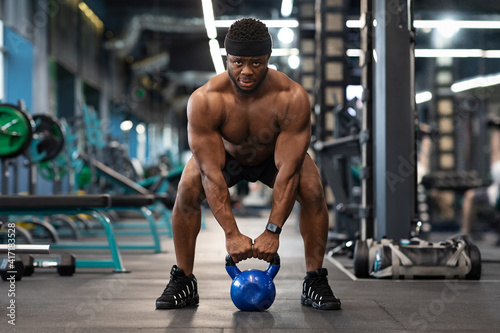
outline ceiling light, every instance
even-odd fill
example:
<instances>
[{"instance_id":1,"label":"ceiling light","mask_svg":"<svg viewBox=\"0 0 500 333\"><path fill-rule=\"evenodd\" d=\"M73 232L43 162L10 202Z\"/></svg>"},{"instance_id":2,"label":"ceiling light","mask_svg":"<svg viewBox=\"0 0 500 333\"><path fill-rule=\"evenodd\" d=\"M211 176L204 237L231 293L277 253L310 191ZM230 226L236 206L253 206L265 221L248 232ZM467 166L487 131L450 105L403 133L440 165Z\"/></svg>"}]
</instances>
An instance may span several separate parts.
<instances>
[{"instance_id":1,"label":"ceiling light","mask_svg":"<svg viewBox=\"0 0 500 333\"><path fill-rule=\"evenodd\" d=\"M271 57L278 56L286 56L297 55L297 57L300 53L299 49L297 48L273 48L272 50ZM224 48L220 48L219 51L220 54L224 56L228 55L227 54L225 49Z\"/></svg>"},{"instance_id":2,"label":"ceiling light","mask_svg":"<svg viewBox=\"0 0 500 333\"><path fill-rule=\"evenodd\" d=\"M125 132L130 131L133 126L133 122L130 120L124 120L120 125L120 129Z\"/></svg>"},{"instance_id":3,"label":"ceiling light","mask_svg":"<svg viewBox=\"0 0 500 333\"><path fill-rule=\"evenodd\" d=\"M281 42L285 44L289 44L293 42L294 38L294 33L292 29L285 27L286 28L281 28L278 33L278 38Z\"/></svg>"},{"instance_id":4,"label":"ceiling light","mask_svg":"<svg viewBox=\"0 0 500 333\"><path fill-rule=\"evenodd\" d=\"M205 26L207 31L207 35L210 39L209 44L210 52L217 75L225 71L224 65L219 49L220 47L218 41L216 40L217 36L217 32L215 24L213 9L213 5L211 0L201 0L202 2Z\"/></svg>"},{"instance_id":5,"label":"ceiling light","mask_svg":"<svg viewBox=\"0 0 500 333\"><path fill-rule=\"evenodd\" d=\"M209 41L210 51L210 52L215 69L217 74L219 74L225 71L224 63L223 62L220 51L220 47L219 43L216 39L212 39Z\"/></svg>"},{"instance_id":6,"label":"ceiling light","mask_svg":"<svg viewBox=\"0 0 500 333\"><path fill-rule=\"evenodd\" d=\"M443 20L442 22L443 24L438 27L437 30L442 36L446 38L450 38L457 33L460 29L454 22L453 20Z\"/></svg>"},{"instance_id":7,"label":"ceiling light","mask_svg":"<svg viewBox=\"0 0 500 333\"><path fill-rule=\"evenodd\" d=\"M299 26L299 22L296 20L262 20L263 23L269 28L281 28L286 27L291 28L295 28ZM215 22L215 26L219 28L227 28L231 26L234 22L236 20L216 20Z\"/></svg>"},{"instance_id":8,"label":"ceiling light","mask_svg":"<svg viewBox=\"0 0 500 333\"><path fill-rule=\"evenodd\" d=\"M202 1L202 5L204 18L205 25L207 32L207 36L211 39L215 38L217 37L217 33L215 25L215 21L214 16L212 2L211 0L200 0Z\"/></svg>"},{"instance_id":9,"label":"ceiling light","mask_svg":"<svg viewBox=\"0 0 500 333\"><path fill-rule=\"evenodd\" d=\"M413 23L414 27L418 29L430 29L449 28L451 27L455 29L500 29L500 21L484 21L462 20L415 20ZM362 26L361 20L347 20L345 25L349 28L361 28Z\"/></svg>"},{"instance_id":10,"label":"ceiling light","mask_svg":"<svg viewBox=\"0 0 500 333\"><path fill-rule=\"evenodd\" d=\"M284 17L288 17L291 15L293 8L293 0L282 0L281 11L281 15Z\"/></svg>"},{"instance_id":11,"label":"ceiling light","mask_svg":"<svg viewBox=\"0 0 500 333\"><path fill-rule=\"evenodd\" d=\"M450 20L414 20L414 28L434 28L438 29L444 27L451 27L458 29L500 29L500 21L484 21Z\"/></svg>"},{"instance_id":12,"label":"ceiling light","mask_svg":"<svg viewBox=\"0 0 500 333\"><path fill-rule=\"evenodd\" d=\"M427 91L423 91L425 92L417 93L415 96L415 100L416 104L420 104L431 100L433 96L431 92Z\"/></svg>"},{"instance_id":13,"label":"ceiling light","mask_svg":"<svg viewBox=\"0 0 500 333\"><path fill-rule=\"evenodd\" d=\"M464 80L456 83L451 86L451 90L456 93L472 89L491 86L500 84L500 74L494 74L490 75L477 77L470 79Z\"/></svg>"},{"instance_id":14,"label":"ceiling light","mask_svg":"<svg viewBox=\"0 0 500 333\"><path fill-rule=\"evenodd\" d=\"M300 58L296 55L291 55L290 57L289 55L288 61L289 67L292 69L297 69L299 67L300 63Z\"/></svg>"},{"instance_id":15,"label":"ceiling light","mask_svg":"<svg viewBox=\"0 0 500 333\"><path fill-rule=\"evenodd\" d=\"M141 123L136 126L136 132L139 134L144 134L146 129L145 124Z\"/></svg>"},{"instance_id":16,"label":"ceiling light","mask_svg":"<svg viewBox=\"0 0 500 333\"><path fill-rule=\"evenodd\" d=\"M438 58L442 57L455 58L500 58L500 50L492 50L470 49L415 49L415 57L420 58ZM348 49L345 54L349 57L358 57L362 54L362 50L358 49Z\"/></svg>"}]
</instances>

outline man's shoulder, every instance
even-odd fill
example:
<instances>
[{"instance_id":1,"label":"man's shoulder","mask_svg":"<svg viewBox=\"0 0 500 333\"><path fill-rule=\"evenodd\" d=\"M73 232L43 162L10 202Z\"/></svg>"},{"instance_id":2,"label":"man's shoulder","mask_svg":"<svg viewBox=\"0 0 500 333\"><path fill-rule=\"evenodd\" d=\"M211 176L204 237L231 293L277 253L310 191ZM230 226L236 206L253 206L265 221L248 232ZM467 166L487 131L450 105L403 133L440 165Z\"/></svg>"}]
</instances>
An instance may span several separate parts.
<instances>
[{"instance_id":1,"label":"man's shoulder","mask_svg":"<svg viewBox=\"0 0 500 333\"><path fill-rule=\"evenodd\" d=\"M210 79L205 85L200 87L191 94L188 104L188 117L192 119L192 116L209 117L213 119L220 117L220 112L222 108L221 103L223 103L223 99L222 97L227 89L224 80L223 74L220 74Z\"/></svg>"},{"instance_id":2,"label":"man's shoulder","mask_svg":"<svg viewBox=\"0 0 500 333\"><path fill-rule=\"evenodd\" d=\"M223 94L227 91L228 79L225 78L228 76L223 73L213 77L206 83L202 86L195 90L191 96L191 98L199 102L208 102L213 99L217 100Z\"/></svg>"},{"instance_id":3,"label":"man's shoulder","mask_svg":"<svg viewBox=\"0 0 500 333\"><path fill-rule=\"evenodd\" d=\"M226 71L213 77L204 85L198 89L206 93L215 94L219 94L225 92L227 89L229 82L230 84L229 78Z\"/></svg>"},{"instance_id":4,"label":"man's shoulder","mask_svg":"<svg viewBox=\"0 0 500 333\"><path fill-rule=\"evenodd\" d=\"M268 74L270 75L272 79L272 83L278 91L280 91L290 93L295 93L300 91L304 91L303 87L300 84L293 80L285 74L276 70L270 69L269 70Z\"/></svg>"}]
</instances>

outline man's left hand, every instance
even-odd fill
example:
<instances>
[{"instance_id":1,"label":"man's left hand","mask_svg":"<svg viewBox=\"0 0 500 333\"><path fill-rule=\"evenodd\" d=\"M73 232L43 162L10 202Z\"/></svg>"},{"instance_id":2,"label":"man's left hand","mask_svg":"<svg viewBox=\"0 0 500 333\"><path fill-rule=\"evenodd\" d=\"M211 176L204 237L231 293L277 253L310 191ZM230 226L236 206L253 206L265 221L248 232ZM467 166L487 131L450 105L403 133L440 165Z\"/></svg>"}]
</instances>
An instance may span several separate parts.
<instances>
[{"instance_id":1,"label":"man's left hand","mask_svg":"<svg viewBox=\"0 0 500 333\"><path fill-rule=\"evenodd\" d=\"M277 252L279 247L279 235L271 233L265 230L262 234L255 239L253 247L253 257L264 260L270 262L273 260L274 256Z\"/></svg>"}]
</instances>

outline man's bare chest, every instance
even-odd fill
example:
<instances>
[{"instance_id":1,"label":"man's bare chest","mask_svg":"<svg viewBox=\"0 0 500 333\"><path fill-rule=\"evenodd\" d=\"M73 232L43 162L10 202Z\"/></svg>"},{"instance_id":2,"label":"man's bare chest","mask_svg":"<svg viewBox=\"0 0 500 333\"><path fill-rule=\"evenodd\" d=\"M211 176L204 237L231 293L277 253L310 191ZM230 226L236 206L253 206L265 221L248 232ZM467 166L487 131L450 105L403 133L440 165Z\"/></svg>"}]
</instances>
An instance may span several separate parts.
<instances>
[{"instance_id":1,"label":"man's bare chest","mask_svg":"<svg viewBox=\"0 0 500 333\"><path fill-rule=\"evenodd\" d=\"M272 106L266 107L263 106L258 108L235 108L227 112L220 127L221 136L227 141L235 145L269 144L275 141L280 131L278 109Z\"/></svg>"}]
</instances>

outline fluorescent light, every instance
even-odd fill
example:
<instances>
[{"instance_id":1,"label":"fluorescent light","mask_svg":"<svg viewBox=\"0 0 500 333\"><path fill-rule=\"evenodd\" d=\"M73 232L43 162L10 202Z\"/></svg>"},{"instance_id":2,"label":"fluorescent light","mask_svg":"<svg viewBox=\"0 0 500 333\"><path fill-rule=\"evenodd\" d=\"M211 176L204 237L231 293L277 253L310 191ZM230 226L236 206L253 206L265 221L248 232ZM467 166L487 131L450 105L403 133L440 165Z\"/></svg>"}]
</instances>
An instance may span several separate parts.
<instances>
[{"instance_id":1,"label":"fluorescent light","mask_svg":"<svg viewBox=\"0 0 500 333\"><path fill-rule=\"evenodd\" d=\"M418 57L436 58L439 57L462 58L483 58L487 55L485 50L477 49L415 49L415 56ZM490 55L494 55L494 53L490 53Z\"/></svg>"},{"instance_id":2,"label":"fluorescent light","mask_svg":"<svg viewBox=\"0 0 500 333\"><path fill-rule=\"evenodd\" d=\"M437 30L442 36L446 38L450 38L457 33L460 29L452 20L442 20L442 25L437 28Z\"/></svg>"},{"instance_id":3,"label":"fluorescent light","mask_svg":"<svg viewBox=\"0 0 500 333\"><path fill-rule=\"evenodd\" d=\"M281 28L286 27L291 28L295 28L299 26L299 22L296 20L262 20L263 23L269 28ZM219 28L227 28L231 26L234 22L236 20L216 20L215 22L215 26Z\"/></svg>"},{"instance_id":4,"label":"fluorescent light","mask_svg":"<svg viewBox=\"0 0 500 333\"><path fill-rule=\"evenodd\" d=\"M361 20L347 20L346 23L347 28L360 28L362 27L362 23Z\"/></svg>"},{"instance_id":5,"label":"fluorescent light","mask_svg":"<svg viewBox=\"0 0 500 333\"><path fill-rule=\"evenodd\" d=\"M492 50L470 49L415 49L415 57L424 58L437 58L441 57L458 58L500 58L500 50ZM345 54L349 57L359 57L363 52L359 49L348 49Z\"/></svg>"},{"instance_id":6,"label":"fluorescent light","mask_svg":"<svg viewBox=\"0 0 500 333\"><path fill-rule=\"evenodd\" d=\"M294 55L298 56L300 53L299 49L295 48L273 48L272 51L271 56L289 56ZM219 51L221 55L226 56L226 50L223 48L222 47Z\"/></svg>"},{"instance_id":7,"label":"fluorescent light","mask_svg":"<svg viewBox=\"0 0 500 333\"><path fill-rule=\"evenodd\" d=\"M415 96L415 100L416 104L420 104L431 100L433 96L431 92L427 91L423 91L425 92L417 93Z\"/></svg>"},{"instance_id":8,"label":"fluorescent light","mask_svg":"<svg viewBox=\"0 0 500 333\"><path fill-rule=\"evenodd\" d=\"M282 16L284 17L288 17L291 15L293 7L293 0L282 0L281 13Z\"/></svg>"},{"instance_id":9,"label":"fluorescent light","mask_svg":"<svg viewBox=\"0 0 500 333\"><path fill-rule=\"evenodd\" d=\"M448 20L414 20L414 27L418 29L439 29L443 28L448 29L452 28L457 30L460 29L500 29L500 21L478 21ZM349 28L361 28L362 24L361 20L347 20L345 25Z\"/></svg>"},{"instance_id":10,"label":"fluorescent light","mask_svg":"<svg viewBox=\"0 0 500 333\"><path fill-rule=\"evenodd\" d=\"M491 86L500 84L500 74L494 74L490 75L477 77L470 79L461 81L456 83L451 86L451 90L456 93L472 89Z\"/></svg>"},{"instance_id":11,"label":"fluorescent light","mask_svg":"<svg viewBox=\"0 0 500 333\"><path fill-rule=\"evenodd\" d=\"M289 55L288 61L289 67L292 69L297 69L299 67L300 63L300 58L296 55L291 55L290 57Z\"/></svg>"},{"instance_id":12,"label":"fluorescent light","mask_svg":"<svg viewBox=\"0 0 500 333\"><path fill-rule=\"evenodd\" d=\"M479 21L449 20L414 20L414 28L437 28L435 29L443 28L447 29L451 27L455 29L500 29L500 21Z\"/></svg>"},{"instance_id":13,"label":"fluorescent light","mask_svg":"<svg viewBox=\"0 0 500 333\"><path fill-rule=\"evenodd\" d=\"M209 44L210 52L216 73L219 74L225 71L224 65L219 49L220 47L218 41L216 40L217 36L217 32L215 22L213 10L213 5L211 0L201 0L202 2L205 26L207 31L207 35L210 39Z\"/></svg>"},{"instance_id":14,"label":"fluorescent light","mask_svg":"<svg viewBox=\"0 0 500 333\"><path fill-rule=\"evenodd\" d=\"M362 53L362 50L358 49L350 49L346 50L346 55L349 57L360 57Z\"/></svg>"},{"instance_id":15,"label":"fluorescent light","mask_svg":"<svg viewBox=\"0 0 500 333\"><path fill-rule=\"evenodd\" d=\"M207 32L208 38L212 39L217 37L217 33L215 25L215 21L214 16L212 2L211 0L200 0L202 1L202 5L204 18L205 25Z\"/></svg>"},{"instance_id":16,"label":"fluorescent light","mask_svg":"<svg viewBox=\"0 0 500 333\"><path fill-rule=\"evenodd\" d=\"M224 63L223 62L220 51L219 52L220 48L219 42L215 39L211 39L209 42L210 50L210 52L215 69L217 74L219 74L225 71Z\"/></svg>"}]
</instances>

